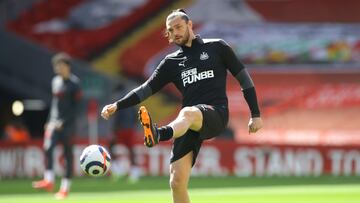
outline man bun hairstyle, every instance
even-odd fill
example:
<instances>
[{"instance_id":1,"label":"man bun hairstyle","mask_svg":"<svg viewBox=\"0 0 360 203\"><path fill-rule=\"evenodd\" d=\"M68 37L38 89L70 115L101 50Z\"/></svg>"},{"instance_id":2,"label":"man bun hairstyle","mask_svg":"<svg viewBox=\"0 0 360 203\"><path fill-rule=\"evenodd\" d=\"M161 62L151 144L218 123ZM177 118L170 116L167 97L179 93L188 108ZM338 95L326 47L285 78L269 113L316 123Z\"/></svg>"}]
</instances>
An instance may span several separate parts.
<instances>
[{"instance_id":1,"label":"man bun hairstyle","mask_svg":"<svg viewBox=\"0 0 360 203\"><path fill-rule=\"evenodd\" d=\"M63 52L59 53L58 53L53 56L51 62L52 60L52 64L55 65L59 63L66 63L64 64L70 65L71 57L67 54Z\"/></svg>"},{"instance_id":2,"label":"man bun hairstyle","mask_svg":"<svg viewBox=\"0 0 360 203\"><path fill-rule=\"evenodd\" d=\"M167 21L176 17L180 17L184 20L186 21L184 22L188 22L190 19L186 12L183 8L179 8L179 9L172 10L172 12L168 15L167 20Z\"/></svg>"}]
</instances>

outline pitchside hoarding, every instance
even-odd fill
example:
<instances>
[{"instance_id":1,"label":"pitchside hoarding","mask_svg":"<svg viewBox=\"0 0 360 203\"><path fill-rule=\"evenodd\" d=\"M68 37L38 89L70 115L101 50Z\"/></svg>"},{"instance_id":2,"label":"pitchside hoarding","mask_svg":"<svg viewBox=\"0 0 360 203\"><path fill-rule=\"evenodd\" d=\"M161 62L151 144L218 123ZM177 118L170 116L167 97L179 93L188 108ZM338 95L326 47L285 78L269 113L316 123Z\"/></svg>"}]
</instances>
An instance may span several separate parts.
<instances>
[{"instance_id":1,"label":"pitchside hoarding","mask_svg":"<svg viewBox=\"0 0 360 203\"><path fill-rule=\"evenodd\" d=\"M233 175L241 177L256 176L317 176L327 174L335 176L348 175L360 176L360 146L300 146L239 144L229 140L214 140L204 144L198 157L197 162L193 170L193 175L199 175L220 176ZM0 176L4 178L9 177L27 177L42 176L44 169L44 156L41 141L37 141L24 145L15 145L4 142L0 144ZM168 174L170 151L171 147L170 143L162 144L151 149L145 148L140 142L136 147L136 158L144 174L155 176ZM129 169L128 150L121 143L115 146L114 154L111 155L118 158L112 160L112 167L120 167L124 170ZM74 145L74 171L76 176L83 175L78 162L81 152L86 145L79 142ZM64 161L62 157L62 149L60 146L55 149L55 169L57 174L62 174Z\"/></svg>"}]
</instances>

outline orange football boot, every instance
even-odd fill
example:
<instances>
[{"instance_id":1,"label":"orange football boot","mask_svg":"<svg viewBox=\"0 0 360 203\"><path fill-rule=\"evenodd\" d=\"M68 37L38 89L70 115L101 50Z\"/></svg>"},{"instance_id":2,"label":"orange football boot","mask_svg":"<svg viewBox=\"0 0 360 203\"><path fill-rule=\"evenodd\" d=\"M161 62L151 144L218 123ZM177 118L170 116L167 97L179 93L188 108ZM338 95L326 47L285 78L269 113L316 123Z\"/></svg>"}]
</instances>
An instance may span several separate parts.
<instances>
[{"instance_id":1,"label":"orange football boot","mask_svg":"<svg viewBox=\"0 0 360 203\"><path fill-rule=\"evenodd\" d=\"M152 123L150 115L147 110L144 106L141 106L138 112L140 122L143 127L144 131L144 145L148 147L152 147L159 143L159 137L156 124L154 126Z\"/></svg>"},{"instance_id":2,"label":"orange football boot","mask_svg":"<svg viewBox=\"0 0 360 203\"><path fill-rule=\"evenodd\" d=\"M68 194L68 191L64 190L60 190L55 194L55 198L59 200L67 198Z\"/></svg>"},{"instance_id":3,"label":"orange football boot","mask_svg":"<svg viewBox=\"0 0 360 203\"><path fill-rule=\"evenodd\" d=\"M54 188L54 183L46 180L42 180L38 181L34 181L32 184L32 187L35 189L42 189L47 191L48 192L52 192Z\"/></svg>"}]
</instances>

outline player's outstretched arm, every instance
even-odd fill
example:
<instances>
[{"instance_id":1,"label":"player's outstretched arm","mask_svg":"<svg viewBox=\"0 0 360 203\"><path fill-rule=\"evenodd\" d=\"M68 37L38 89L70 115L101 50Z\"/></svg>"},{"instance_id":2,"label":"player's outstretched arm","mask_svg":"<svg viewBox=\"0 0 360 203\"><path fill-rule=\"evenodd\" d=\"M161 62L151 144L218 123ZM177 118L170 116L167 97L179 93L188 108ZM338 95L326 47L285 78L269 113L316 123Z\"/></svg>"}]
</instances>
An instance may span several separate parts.
<instances>
[{"instance_id":1,"label":"player's outstretched arm","mask_svg":"<svg viewBox=\"0 0 360 203\"><path fill-rule=\"evenodd\" d=\"M112 114L113 115L118 109L122 109L139 104L147 98L152 95L152 91L148 84L149 83L144 83L144 84L134 89L124 96L124 97L117 101L111 104L104 106L101 112L101 116L105 119L108 120Z\"/></svg>"},{"instance_id":2,"label":"player's outstretched arm","mask_svg":"<svg viewBox=\"0 0 360 203\"><path fill-rule=\"evenodd\" d=\"M145 83L129 92L129 93L119 100L111 104L106 105L102 110L101 115L106 120L118 110L121 109L127 108L138 104L145 100L149 97L154 94L158 91L169 82L169 78L163 70L165 66L165 60L163 60L158 66L155 70L151 76Z\"/></svg>"}]
</instances>

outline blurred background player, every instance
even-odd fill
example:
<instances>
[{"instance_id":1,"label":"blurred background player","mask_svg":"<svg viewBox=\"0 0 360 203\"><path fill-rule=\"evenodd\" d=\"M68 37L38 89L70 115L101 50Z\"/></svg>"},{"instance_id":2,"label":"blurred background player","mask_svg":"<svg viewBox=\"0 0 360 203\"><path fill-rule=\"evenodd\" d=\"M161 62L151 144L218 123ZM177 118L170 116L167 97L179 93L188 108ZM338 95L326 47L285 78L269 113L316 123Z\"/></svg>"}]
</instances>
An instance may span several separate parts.
<instances>
[{"instance_id":1,"label":"blurred background player","mask_svg":"<svg viewBox=\"0 0 360 203\"><path fill-rule=\"evenodd\" d=\"M52 59L53 68L56 75L52 81L52 99L50 113L45 127L44 140L44 147L46 159L46 168L43 180L33 182L32 186L36 189L43 189L50 192L54 189L55 176L53 168L53 154L55 146L60 142L63 146L63 150L66 163L66 170L65 175L62 179L60 189L54 196L58 199L66 198L70 189L72 173L73 171L73 156L71 138L74 132L77 108L82 95L79 84L79 78L72 73L71 70L70 57L66 54L60 53L55 55Z\"/></svg>"},{"instance_id":2,"label":"blurred background player","mask_svg":"<svg viewBox=\"0 0 360 203\"><path fill-rule=\"evenodd\" d=\"M119 113L113 117L112 126L113 131L111 140L109 145L109 149L114 161L113 161L111 169L112 175L115 181L116 180L124 175L128 175L128 181L131 183L136 183L139 179L141 175L141 170L138 166L136 161L134 148L136 144L136 132L137 120L136 113L137 111L135 107L130 107L128 108L119 110ZM122 144L128 149L129 166L125 166L121 161L116 155L115 146L118 142ZM115 90L114 98L118 98L128 90L124 84L119 84Z\"/></svg>"}]
</instances>

